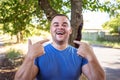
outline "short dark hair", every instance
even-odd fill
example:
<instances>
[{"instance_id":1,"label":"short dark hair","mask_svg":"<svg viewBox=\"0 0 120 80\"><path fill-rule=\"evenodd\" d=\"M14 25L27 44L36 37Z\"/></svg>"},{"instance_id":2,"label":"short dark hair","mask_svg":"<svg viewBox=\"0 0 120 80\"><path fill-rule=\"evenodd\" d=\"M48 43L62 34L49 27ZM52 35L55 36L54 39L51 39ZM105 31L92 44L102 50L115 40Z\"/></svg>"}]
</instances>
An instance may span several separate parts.
<instances>
[{"instance_id":1,"label":"short dark hair","mask_svg":"<svg viewBox=\"0 0 120 80\"><path fill-rule=\"evenodd\" d=\"M68 16L67 16L64 14L56 14L52 17L51 21L52 21L54 17L59 16L64 16L69 20Z\"/></svg>"}]
</instances>

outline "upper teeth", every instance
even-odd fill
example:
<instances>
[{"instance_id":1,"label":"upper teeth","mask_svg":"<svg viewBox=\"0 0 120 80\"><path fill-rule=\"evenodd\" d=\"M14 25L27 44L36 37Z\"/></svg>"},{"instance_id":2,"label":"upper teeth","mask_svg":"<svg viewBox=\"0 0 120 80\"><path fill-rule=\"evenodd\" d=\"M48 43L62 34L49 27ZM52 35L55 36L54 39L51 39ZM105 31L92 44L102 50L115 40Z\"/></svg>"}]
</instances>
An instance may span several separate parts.
<instances>
[{"instance_id":1,"label":"upper teeth","mask_svg":"<svg viewBox=\"0 0 120 80\"><path fill-rule=\"evenodd\" d=\"M57 34L61 34L61 35L65 33L63 32L56 32Z\"/></svg>"}]
</instances>

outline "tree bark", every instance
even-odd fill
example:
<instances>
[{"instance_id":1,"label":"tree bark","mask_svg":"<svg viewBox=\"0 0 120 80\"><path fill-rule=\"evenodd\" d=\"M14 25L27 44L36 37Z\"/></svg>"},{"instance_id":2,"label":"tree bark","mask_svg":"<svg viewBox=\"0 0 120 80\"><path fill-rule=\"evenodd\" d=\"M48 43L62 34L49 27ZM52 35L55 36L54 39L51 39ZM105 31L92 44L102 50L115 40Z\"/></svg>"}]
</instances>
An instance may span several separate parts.
<instances>
[{"instance_id":1,"label":"tree bark","mask_svg":"<svg viewBox=\"0 0 120 80\"><path fill-rule=\"evenodd\" d=\"M69 42L69 43L77 48L80 47L78 45L73 43L73 40L77 40L80 41L82 36L81 31L82 31L83 23L82 9L82 0L71 0L71 21L72 31L73 31L70 37Z\"/></svg>"},{"instance_id":2,"label":"tree bark","mask_svg":"<svg viewBox=\"0 0 120 80\"><path fill-rule=\"evenodd\" d=\"M70 37L69 41L69 45L70 44L76 47L76 48L79 47L78 45L73 43L73 40L77 40L80 41L82 36L81 37L81 32L83 24L82 8L82 0L71 0L71 24L73 32ZM57 10L56 12L50 5L49 1L47 0L37 0L39 1L39 5L41 9L45 12L46 15L48 20L51 21L52 17L57 14Z\"/></svg>"},{"instance_id":3,"label":"tree bark","mask_svg":"<svg viewBox=\"0 0 120 80\"><path fill-rule=\"evenodd\" d=\"M16 36L17 41L15 42L18 43L20 42L19 31Z\"/></svg>"},{"instance_id":4,"label":"tree bark","mask_svg":"<svg viewBox=\"0 0 120 80\"><path fill-rule=\"evenodd\" d=\"M50 22L52 18L52 17L57 14L57 10L56 12L50 5L49 1L47 0L38 0L40 8L43 10L46 15L47 18Z\"/></svg>"},{"instance_id":5,"label":"tree bark","mask_svg":"<svg viewBox=\"0 0 120 80\"><path fill-rule=\"evenodd\" d=\"M20 33L20 42L23 42L23 34L21 30Z\"/></svg>"},{"instance_id":6,"label":"tree bark","mask_svg":"<svg viewBox=\"0 0 120 80\"><path fill-rule=\"evenodd\" d=\"M17 33L16 38L17 39L16 43L24 42L23 41L23 35L22 31L21 31Z\"/></svg>"}]
</instances>

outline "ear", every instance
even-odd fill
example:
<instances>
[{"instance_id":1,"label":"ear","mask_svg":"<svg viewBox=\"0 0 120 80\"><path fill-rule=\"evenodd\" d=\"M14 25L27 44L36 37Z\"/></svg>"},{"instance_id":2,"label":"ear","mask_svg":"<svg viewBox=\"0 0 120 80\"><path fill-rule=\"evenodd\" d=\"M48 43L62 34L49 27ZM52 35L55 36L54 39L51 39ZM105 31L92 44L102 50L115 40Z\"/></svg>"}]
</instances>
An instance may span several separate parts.
<instances>
[{"instance_id":1,"label":"ear","mask_svg":"<svg viewBox=\"0 0 120 80\"><path fill-rule=\"evenodd\" d=\"M70 27L70 34L72 34L72 29Z\"/></svg>"},{"instance_id":2,"label":"ear","mask_svg":"<svg viewBox=\"0 0 120 80\"><path fill-rule=\"evenodd\" d=\"M50 32L51 34L51 26L49 30Z\"/></svg>"}]
</instances>

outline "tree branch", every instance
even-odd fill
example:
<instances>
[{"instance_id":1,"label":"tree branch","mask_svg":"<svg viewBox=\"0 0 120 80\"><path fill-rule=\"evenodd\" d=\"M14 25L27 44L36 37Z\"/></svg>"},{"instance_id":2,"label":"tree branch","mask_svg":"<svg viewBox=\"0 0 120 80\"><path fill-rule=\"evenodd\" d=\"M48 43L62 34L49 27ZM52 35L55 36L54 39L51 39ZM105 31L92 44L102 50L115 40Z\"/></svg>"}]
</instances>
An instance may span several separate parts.
<instances>
[{"instance_id":1,"label":"tree branch","mask_svg":"<svg viewBox=\"0 0 120 80\"><path fill-rule=\"evenodd\" d=\"M44 11L48 20L51 21L52 17L58 13L51 7L49 2L47 1L49 0L38 0L40 8Z\"/></svg>"}]
</instances>

